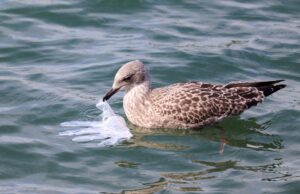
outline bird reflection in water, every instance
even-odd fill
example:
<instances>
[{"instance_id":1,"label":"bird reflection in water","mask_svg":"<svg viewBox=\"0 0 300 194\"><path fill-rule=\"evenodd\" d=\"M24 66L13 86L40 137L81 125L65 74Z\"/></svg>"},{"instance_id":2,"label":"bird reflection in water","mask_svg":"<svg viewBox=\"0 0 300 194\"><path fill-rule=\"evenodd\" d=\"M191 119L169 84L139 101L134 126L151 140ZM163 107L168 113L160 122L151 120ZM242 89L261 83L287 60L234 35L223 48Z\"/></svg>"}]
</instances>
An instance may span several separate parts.
<instances>
[{"instance_id":1,"label":"bird reflection in water","mask_svg":"<svg viewBox=\"0 0 300 194\"><path fill-rule=\"evenodd\" d=\"M255 166L245 166L239 165L237 161L228 160L224 162L214 162L195 160L191 162L208 167L207 169L200 171L195 172L175 173L166 173L162 174L159 180L155 182L149 183L144 184L145 187L131 190L125 190L121 193L131 194L144 193L153 193L158 192L164 190L171 190L184 192L188 192L205 191L205 187L199 187L201 181L218 178L217 177L216 173L220 172L224 172L228 170L239 170L257 172L269 173L276 174L276 178L265 178L261 180L266 181L270 181L283 180L287 177L292 176L288 172L283 173L276 169L282 165L282 160L281 158L270 164Z\"/></svg>"},{"instance_id":2,"label":"bird reflection in water","mask_svg":"<svg viewBox=\"0 0 300 194\"><path fill-rule=\"evenodd\" d=\"M217 150L222 155L225 151L225 145L242 148L258 150L269 150L267 151L277 150L283 148L281 136L269 134L266 130L270 126L271 122L270 121L260 124L251 119L246 120L238 118L229 118L221 123L221 125L208 127L202 129L194 130L166 129L149 129L135 126L129 123L129 127L134 135L132 139L127 142L127 146L134 147L138 146L158 149L163 150L185 150L191 148L190 142L196 143L198 147L200 145L202 139L220 143ZM171 137L181 138L189 138L189 141L182 141L183 143L187 143L186 145L177 143L179 142L177 140L174 144ZM163 137L170 137L171 141L170 143L161 143L159 137Z\"/></svg>"},{"instance_id":3,"label":"bird reflection in water","mask_svg":"<svg viewBox=\"0 0 300 194\"><path fill-rule=\"evenodd\" d=\"M275 174L275 180L291 176L288 172L282 172L280 168L283 162L281 158L274 159L268 164L249 166L251 165L243 165L239 162L231 159L222 162L199 160L193 159L193 155L187 151L196 147L201 147L201 141L207 140L220 143L220 147L216 146L215 154L220 152L222 158L226 156L226 146L230 152L235 148L247 149L261 151L275 151L283 148L281 136L269 134L265 129L269 129L271 123L270 121L260 124L251 119L246 120L238 118L230 118L221 123L221 126L208 127L200 130L181 130L159 129L147 129L134 126L130 126L135 137L129 141L127 146L131 147L140 146L149 148L153 148L161 150L173 151L177 153L177 157L183 158L188 160L194 164L199 165L200 170L196 171L178 172L165 172L161 174L157 181L150 183L146 183L140 188L129 190L125 190L121 193L133 194L138 193L153 193L165 190L184 192L199 192L205 190L205 185L203 185L203 181L217 178L219 173L229 170L248 171L262 173L268 173ZM160 136L169 137L170 143L160 143ZM183 144L178 143L178 138L188 138L188 141L179 141ZM263 178L262 181L272 181L274 178ZM171 140L176 138L177 140Z\"/></svg>"}]
</instances>

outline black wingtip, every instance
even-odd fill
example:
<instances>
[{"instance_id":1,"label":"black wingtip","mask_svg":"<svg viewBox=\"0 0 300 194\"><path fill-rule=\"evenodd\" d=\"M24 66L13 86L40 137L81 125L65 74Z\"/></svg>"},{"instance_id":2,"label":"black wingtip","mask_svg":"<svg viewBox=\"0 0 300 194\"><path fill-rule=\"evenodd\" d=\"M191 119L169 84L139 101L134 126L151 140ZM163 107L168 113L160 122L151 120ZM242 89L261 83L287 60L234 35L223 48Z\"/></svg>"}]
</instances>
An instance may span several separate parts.
<instances>
[{"instance_id":1,"label":"black wingtip","mask_svg":"<svg viewBox=\"0 0 300 194\"><path fill-rule=\"evenodd\" d=\"M253 82L232 82L226 85L225 88L242 87L255 87L257 88L264 87L276 84L277 83L285 81L285 80L280 79L282 80L265 81Z\"/></svg>"},{"instance_id":2,"label":"black wingtip","mask_svg":"<svg viewBox=\"0 0 300 194\"><path fill-rule=\"evenodd\" d=\"M282 79L280 80L275 80L270 82L272 82L274 83L272 84L281 82L286 81Z\"/></svg>"},{"instance_id":3,"label":"black wingtip","mask_svg":"<svg viewBox=\"0 0 300 194\"><path fill-rule=\"evenodd\" d=\"M280 84L276 85L272 85L258 88L259 90L263 92L264 96L268 96L272 94L281 89L285 88L287 85L283 84Z\"/></svg>"}]
</instances>

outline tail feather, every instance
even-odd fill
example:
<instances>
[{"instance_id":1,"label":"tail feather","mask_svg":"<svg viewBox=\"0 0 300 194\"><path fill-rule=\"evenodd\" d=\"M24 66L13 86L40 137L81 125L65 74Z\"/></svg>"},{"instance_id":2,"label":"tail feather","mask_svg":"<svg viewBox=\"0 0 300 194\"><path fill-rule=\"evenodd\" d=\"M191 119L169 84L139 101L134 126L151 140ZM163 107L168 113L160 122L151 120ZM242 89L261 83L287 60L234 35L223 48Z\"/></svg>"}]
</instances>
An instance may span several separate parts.
<instances>
[{"instance_id":1,"label":"tail feather","mask_svg":"<svg viewBox=\"0 0 300 194\"><path fill-rule=\"evenodd\" d=\"M286 85L284 84L280 84L276 85L270 85L259 87L257 87L258 90L263 92L264 96L268 96L281 89L286 87Z\"/></svg>"},{"instance_id":2,"label":"tail feather","mask_svg":"<svg viewBox=\"0 0 300 194\"><path fill-rule=\"evenodd\" d=\"M224 86L226 87L225 88L245 87L254 87L258 89L258 90L263 92L264 96L268 96L277 91L287 86L284 84L276 84L285 80L273 80L275 81L271 81L253 82L232 82Z\"/></svg>"},{"instance_id":3,"label":"tail feather","mask_svg":"<svg viewBox=\"0 0 300 194\"><path fill-rule=\"evenodd\" d=\"M286 85L284 84L276 84L285 80L275 80L273 81L251 82L232 82L224 86L224 87L229 89L232 88L236 88L238 92L238 94L246 99L246 104L248 108L255 106L262 101L264 95L264 97L268 96L281 89L286 87ZM256 91L260 91L264 94L262 95ZM256 88L257 90L253 90L249 89L252 88Z\"/></svg>"},{"instance_id":4,"label":"tail feather","mask_svg":"<svg viewBox=\"0 0 300 194\"><path fill-rule=\"evenodd\" d=\"M231 82L226 85L225 88L242 87L256 87L256 88L260 87L269 86L283 81L285 80L275 80L273 81L269 81L253 82Z\"/></svg>"}]
</instances>

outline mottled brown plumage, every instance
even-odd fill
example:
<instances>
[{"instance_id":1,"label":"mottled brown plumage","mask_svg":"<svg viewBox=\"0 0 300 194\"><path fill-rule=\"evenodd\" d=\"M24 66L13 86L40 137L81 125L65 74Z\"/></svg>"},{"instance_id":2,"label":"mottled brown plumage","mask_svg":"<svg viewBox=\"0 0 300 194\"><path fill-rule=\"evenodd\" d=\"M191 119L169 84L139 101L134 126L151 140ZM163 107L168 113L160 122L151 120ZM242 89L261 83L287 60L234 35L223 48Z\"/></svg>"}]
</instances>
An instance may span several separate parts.
<instances>
[{"instance_id":1,"label":"mottled brown plumage","mask_svg":"<svg viewBox=\"0 0 300 194\"><path fill-rule=\"evenodd\" d=\"M114 93L120 89L125 89L126 91L123 102L124 109L129 121L138 126L150 128L180 128L184 129L193 128L199 128L207 125L216 123L226 117L233 115L238 115L248 108L263 101L264 97L286 86L282 84L274 85L282 80L263 82L235 82L224 85L216 84L210 84L198 82L178 83L170 85L165 87L152 89L150 86L150 77L148 71L140 61L132 61L122 66L115 77L113 88L103 99L106 100L111 97Z\"/></svg>"}]
</instances>

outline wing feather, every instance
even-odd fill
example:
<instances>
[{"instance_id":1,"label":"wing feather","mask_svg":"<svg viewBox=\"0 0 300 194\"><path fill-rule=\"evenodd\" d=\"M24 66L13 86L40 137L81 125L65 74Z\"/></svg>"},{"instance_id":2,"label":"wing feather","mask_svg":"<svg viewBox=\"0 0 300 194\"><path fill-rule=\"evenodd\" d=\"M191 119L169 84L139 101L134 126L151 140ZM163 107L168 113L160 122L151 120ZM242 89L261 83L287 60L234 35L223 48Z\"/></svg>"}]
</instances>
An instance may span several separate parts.
<instances>
[{"instance_id":1,"label":"wing feather","mask_svg":"<svg viewBox=\"0 0 300 194\"><path fill-rule=\"evenodd\" d=\"M151 93L154 105L153 108L153 112L164 117L167 117L175 122L177 121L186 123L188 125L202 126L211 123L216 122L228 116L239 114L249 107L250 104L257 104L263 100L263 96L260 91L253 87L224 87L224 85L207 84L199 82L190 82L188 83L179 83L168 86L167 87L154 89Z\"/></svg>"}]
</instances>

